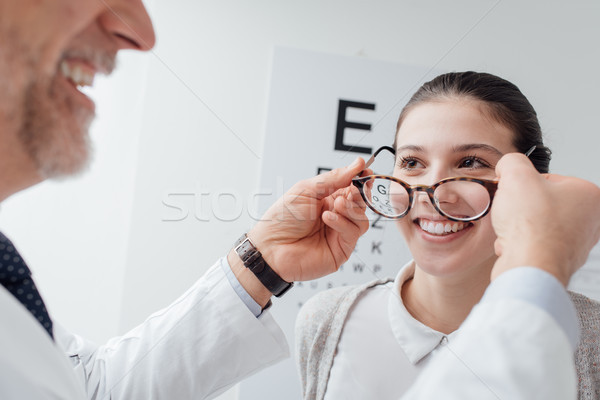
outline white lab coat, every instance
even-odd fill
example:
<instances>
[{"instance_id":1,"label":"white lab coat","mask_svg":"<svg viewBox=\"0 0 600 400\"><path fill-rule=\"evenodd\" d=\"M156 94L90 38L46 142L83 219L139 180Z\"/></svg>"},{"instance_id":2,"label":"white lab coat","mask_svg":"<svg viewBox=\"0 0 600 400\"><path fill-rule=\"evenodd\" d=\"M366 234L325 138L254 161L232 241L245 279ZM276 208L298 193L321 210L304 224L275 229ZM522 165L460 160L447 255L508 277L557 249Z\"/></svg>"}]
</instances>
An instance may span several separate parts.
<instances>
[{"instance_id":1,"label":"white lab coat","mask_svg":"<svg viewBox=\"0 0 600 400\"><path fill-rule=\"evenodd\" d=\"M0 291L0 309L4 318L0 333L0 399L105 399L118 400L175 399L179 400L212 398L247 376L288 356L288 346L282 331L267 311L257 319L235 293L218 262L190 289L170 306L152 315L142 324L123 336L112 339L104 346L97 346L67 332L59 326L55 327L56 346L39 324L3 287Z\"/></svg>"},{"instance_id":2,"label":"white lab coat","mask_svg":"<svg viewBox=\"0 0 600 400\"><path fill-rule=\"evenodd\" d=\"M564 332L550 315L534 305L519 300L503 299L495 302L478 304L461 327L460 334L438 354L421 374L402 400L432 399L461 400L473 399L480 400L573 400L577 398L577 390L573 348Z\"/></svg>"},{"instance_id":3,"label":"white lab coat","mask_svg":"<svg viewBox=\"0 0 600 400\"><path fill-rule=\"evenodd\" d=\"M93 399L200 399L214 397L239 380L287 356L287 345L281 331L268 313L257 319L239 299L219 266L215 265L187 292L168 308L152 315L146 322L122 337L113 339L103 346L97 347L56 327L56 346L40 325L4 288L0 287L0 308L3 320L0 326L0 398L4 400L66 399ZM404 399L552 399L569 400L575 398L576 392L572 344L554 318L543 309L523 301L505 297L478 305L461 329L461 335L421 375ZM70 361L60 351L72 356Z\"/></svg>"}]
</instances>

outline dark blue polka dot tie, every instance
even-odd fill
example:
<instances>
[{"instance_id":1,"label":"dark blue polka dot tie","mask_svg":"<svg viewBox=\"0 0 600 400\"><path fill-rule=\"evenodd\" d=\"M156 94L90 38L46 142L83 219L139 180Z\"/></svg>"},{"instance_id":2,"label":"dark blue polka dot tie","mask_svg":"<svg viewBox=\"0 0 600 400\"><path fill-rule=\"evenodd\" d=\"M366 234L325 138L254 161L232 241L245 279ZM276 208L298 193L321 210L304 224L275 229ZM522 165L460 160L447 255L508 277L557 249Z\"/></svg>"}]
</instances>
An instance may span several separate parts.
<instances>
[{"instance_id":1,"label":"dark blue polka dot tie","mask_svg":"<svg viewBox=\"0 0 600 400\"><path fill-rule=\"evenodd\" d=\"M9 239L0 232L0 283L27 308L40 323L53 339L53 334L52 323L42 299L31 277L31 272Z\"/></svg>"}]
</instances>

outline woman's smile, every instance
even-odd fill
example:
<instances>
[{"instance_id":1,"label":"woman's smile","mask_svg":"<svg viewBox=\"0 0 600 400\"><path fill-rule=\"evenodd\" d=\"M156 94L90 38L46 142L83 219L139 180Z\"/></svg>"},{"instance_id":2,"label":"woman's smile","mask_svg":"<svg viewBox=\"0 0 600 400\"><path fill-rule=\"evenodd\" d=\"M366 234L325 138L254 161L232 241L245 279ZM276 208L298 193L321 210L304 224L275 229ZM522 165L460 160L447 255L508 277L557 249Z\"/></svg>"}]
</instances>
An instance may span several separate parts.
<instances>
[{"instance_id":1,"label":"woman's smile","mask_svg":"<svg viewBox=\"0 0 600 400\"><path fill-rule=\"evenodd\" d=\"M416 237L430 243L441 244L453 242L463 237L474 227L474 223L470 222L457 222L446 220L438 220L434 221L423 218L418 218L413 221L413 225L417 232Z\"/></svg>"},{"instance_id":2,"label":"woman's smile","mask_svg":"<svg viewBox=\"0 0 600 400\"><path fill-rule=\"evenodd\" d=\"M444 236L461 231L470 224L469 223L449 221L433 221L422 218L418 218L413 222L417 223L422 230L427 232L427 233L439 236Z\"/></svg>"}]
</instances>

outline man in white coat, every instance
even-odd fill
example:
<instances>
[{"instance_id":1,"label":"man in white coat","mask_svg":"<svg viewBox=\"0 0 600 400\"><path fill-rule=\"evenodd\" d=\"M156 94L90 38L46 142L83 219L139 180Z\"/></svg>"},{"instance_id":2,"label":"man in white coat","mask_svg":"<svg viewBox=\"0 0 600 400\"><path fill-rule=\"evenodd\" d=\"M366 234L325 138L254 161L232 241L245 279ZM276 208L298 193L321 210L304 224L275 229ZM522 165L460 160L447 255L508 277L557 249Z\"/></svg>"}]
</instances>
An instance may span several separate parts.
<instances>
[{"instance_id":1,"label":"man in white coat","mask_svg":"<svg viewBox=\"0 0 600 400\"><path fill-rule=\"evenodd\" d=\"M351 252L359 235L367 229L368 221L346 218L348 197L358 193L336 189L348 186L349 179L363 169L364 161L359 159L354 165L296 185L248 235L250 239L215 263L206 275L170 306L149 317L142 325L100 347L64 331L48 314L29 274L29 269L10 240L0 233L0 304L3 320L0 326L0 398L34 399L39 398L183 399L212 397L246 376L287 356L288 346L280 329L265 309L273 292L280 295L291 286L287 282L312 279L336 271ZM88 158L88 127L94 116L94 103L79 90L93 83L94 75L111 73L117 52L124 49L148 51L155 43L153 27L141 0L0 0L0 200L46 179L71 175L84 167ZM258 257L255 248L260 249L272 270ZM244 257L248 266L253 262L253 273L239 257Z\"/></svg>"},{"instance_id":2,"label":"man in white coat","mask_svg":"<svg viewBox=\"0 0 600 400\"><path fill-rule=\"evenodd\" d=\"M363 205L355 189L349 186L351 178L362 170L365 162L359 158L350 166L298 183L269 210L266 215L238 244L172 305L150 316L141 326L99 347L65 331L50 318L20 255L7 237L0 233L0 315L0 399L197 399L214 397L241 379L289 355L284 336L267 310L272 294L281 295L291 287L290 282L313 279L335 271L347 259L360 235L367 229ZM94 74L111 72L117 52L123 49L148 50L154 45L154 30L141 0L0 0L0 201L46 179L70 175L82 169L88 158L88 127L94 116L94 103L78 89L93 83ZM550 279L546 289L560 294L564 283L589 252L591 239L598 240L598 227L584 218L551 218L579 226L589 237L576 233L566 246L556 247L556 235L538 242L512 239L547 233L549 217L541 220L542 224L513 225L506 223L535 210L530 203L517 208L510 200L510 180L500 189L496 215L507 209L506 218L496 217L501 262L495 270L501 278L516 266L528 265ZM501 287L482 306L516 300L521 306L509 310L529 309L524 318L540 321L536 325L550 332L547 337L556 350L534 352L528 365L539 364L541 373L560 374L573 372L569 362L559 368L545 367L547 353L563 361L570 350L568 300L558 308L539 301L539 295L529 299ZM536 345L531 341L537 330L507 345L507 353L498 382L515 388L512 393L525 393L538 381L513 380L510 371L520 365L511 354ZM499 350L494 338L506 327L505 312L492 319L487 312L474 313L473 324L491 332L476 353L467 347L456 351L466 361L470 355ZM539 194L567 207L574 205L572 197L556 196L558 184L518 172L515 176L530 176L527 181L516 179L513 187L538 187ZM462 398L454 377L447 380L441 368L452 360L438 363L430 375L444 388ZM480 381L486 374L485 365L475 374L454 368L466 384ZM530 258L526 255L558 249L553 257ZM599 216L592 203L579 205L580 211ZM597 187L584 186L589 199L598 200ZM567 193L581 182L567 179ZM508 166L527 171L528 166L510 162ZM414 396L420 396L426 385L416 386ZM519 287L520 279L514 279L510 287ZM474 367L482 360L475 358Z\"/></svg>"}]
</instances>

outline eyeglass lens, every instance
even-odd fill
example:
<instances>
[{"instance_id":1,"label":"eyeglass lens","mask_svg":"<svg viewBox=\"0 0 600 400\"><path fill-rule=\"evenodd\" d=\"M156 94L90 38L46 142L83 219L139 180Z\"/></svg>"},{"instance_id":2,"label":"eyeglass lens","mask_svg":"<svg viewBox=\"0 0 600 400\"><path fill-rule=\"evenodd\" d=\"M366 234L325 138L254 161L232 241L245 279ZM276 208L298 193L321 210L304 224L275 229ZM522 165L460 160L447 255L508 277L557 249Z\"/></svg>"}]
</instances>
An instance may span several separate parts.
<instances>
[{"instance_id":1,"label":"eyeglass lens","mask_svg":"<svg viewBox=\"0 0 600 400\"><path fill-rule=\"evenodd\" d=\"M467 181L448 181L438 186L433 193L434 202L438 209L444 214L455 219L466 221L476 219L486 212L491 202L489 193L485 187L477 182ZM392 180L383 178L374 178L365 183L363 190L367 201L372 207L385 216L395 218L402 216L408 211L410 204L410 197L408 191L400 184ZM431 211L431 205L428 196L415 190L413 193L414 201L413 207L427 207L427 212Z\"/></svg>"}]
</instances>

